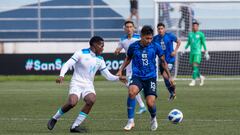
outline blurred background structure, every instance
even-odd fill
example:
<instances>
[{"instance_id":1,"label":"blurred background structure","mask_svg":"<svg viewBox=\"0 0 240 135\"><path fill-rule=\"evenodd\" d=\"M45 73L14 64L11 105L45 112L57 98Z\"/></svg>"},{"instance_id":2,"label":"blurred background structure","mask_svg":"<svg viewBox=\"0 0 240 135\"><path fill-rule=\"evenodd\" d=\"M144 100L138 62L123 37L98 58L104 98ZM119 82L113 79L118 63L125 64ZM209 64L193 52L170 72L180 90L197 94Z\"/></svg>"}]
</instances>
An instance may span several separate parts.
<instances>
[{"instance_id":1,"label":"blurred background structure","mask_svg":"<svg viewBox=\"0 0 240 135\"><path fill-rule=\"evenodd\" d=\"M120 38L124 34L123 29L123 24L125 20L129 19L130 13L130 0L117 1L109 0L2 0L0 4L0 54L31 54L28 56L33 56L33 54L58 54L58 56L62 54L71 54L77 50L88 47L88 39L94 35L102 36L106 40L104 53L109 53L110 68L118 69L121 64L123 57L119 58L117 64L112 64L112 61L116 60L111 54L115 49ZM238 60L240 56L240 0L187 0L138 0L138 6L139 22L136 17L131 18L137 25L137 31L139 31L143 25L152 25L154 28L158 22L163 22L167 25L167 30L174 33L182 40L181 51L185 45L187 35L191 30L191 25L192 21L196 20L200 22L200 30L204 32L207 40L207 47L210 52L211 60L207 62L203 61L203 66L205 74L216 75L240 75L240 65ZM190 71L187 59L188 54L182 56L178 55L178 62L176 65L175 75L179 74L186 75ZM226 59L230 59L231 70L226 69ZM29 60L26 58L25 62Z\"/></svg>"}]
</instances>

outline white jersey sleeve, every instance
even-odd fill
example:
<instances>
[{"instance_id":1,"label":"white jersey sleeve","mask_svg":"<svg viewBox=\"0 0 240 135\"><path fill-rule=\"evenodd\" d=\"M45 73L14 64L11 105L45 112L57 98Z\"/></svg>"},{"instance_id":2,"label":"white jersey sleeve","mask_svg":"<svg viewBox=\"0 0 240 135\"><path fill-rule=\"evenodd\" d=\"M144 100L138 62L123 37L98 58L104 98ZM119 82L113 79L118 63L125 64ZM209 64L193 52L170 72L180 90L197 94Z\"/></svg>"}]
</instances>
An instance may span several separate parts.
<instances>
[{"instance_id":1,"label":"white jersey sleeve","mask_svg":"<svg viewBox=\"0 0 240 135\"><path fill-rule=\"evenodd\" d=\"M72 59L77 62L78 61L80 60L81 55L79 51L78 51L76 52L75 52L71 58Z\"/></svg>"},{"instance_id":2,"label":"white jersey sleeve","mask_svg":"<svg viewBox=\"0 0 240 135\"><path fill-rule=\"evenodd\" d=\"M123 49L124 48L122 42L120 38L118 45L118 47L116 48Z\"/></svg>"},{"instance_id":3,"label":"white jersey sleeve","mask_svg":"<svg viewBox=\"0 0 240 135\"><path fill-rule=\"evenodd\" d=\"M64 64L60 72L60 76L64 77L69 68L73 66L80 58L80 56L79 52L75 52L73 56Z\"/></svg>"},{"instance_id":4,"label":"white jersey sleeve","mask_svg":"<svg viewBox=\"0 0 240 135\"><path fill-rule=\"evenodd\" d=\"M107 68L106 64L104 60L102 60L101 63L101 65L99 69L103 77L104 76L107 80L112 81L118 81L119 79L119 77L112 74L111 74Z\"/></svg>"}]
</instances>

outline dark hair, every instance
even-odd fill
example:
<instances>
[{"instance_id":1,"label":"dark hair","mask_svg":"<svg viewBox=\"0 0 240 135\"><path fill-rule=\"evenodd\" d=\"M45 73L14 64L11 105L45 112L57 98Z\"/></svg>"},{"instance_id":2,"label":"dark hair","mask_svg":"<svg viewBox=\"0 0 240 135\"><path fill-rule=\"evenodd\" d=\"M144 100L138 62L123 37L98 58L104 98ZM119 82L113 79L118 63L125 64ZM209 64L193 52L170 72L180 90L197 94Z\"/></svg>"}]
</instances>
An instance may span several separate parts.
<instances>
[{"instance_id":1,"label":"dark hair","mask_svg":"<svg viewBox=\"0 0 240 135\"><path fill-rule=\"evenodd\" d=\"M160 27L161 26L165 28L165 24L161 22L159 23L158 23L157 27Z\"/></svg>"},{"instance_id":2,"label":"dark hair","mask_svg":"<svg viewBox=\"0 0 240 135\"><path fill-rule=\"evenodd\" d=\"M199 22L196 20L195 19L192 23L193 26L195 24L199 25Z\"/></svg>"},{"instance_id":3,"label":"dark hair","mask_svg":"<svg viewBox=\"0 0 240 135\"><path fill-rule=\"evenodd\" d=\"M141 30L141 35L153 35L153 30L151 26L145 25L144 25Z\"/></svg>"},{"instance_id":4,"label":"dark hair","mask_svg":"<svg viewBox=\"0 0 240 135\"><path fill-rule=\"evenodd\" d=\"M125 21L124 26L125 26L129 23L131 23L134 27L134 22L132 21Z\"/></svg>"},{"instance_id":5,"label":"dark hair","mask_svg":"<svg viewBox=\"0 0 240 135\"><path fill-rule=\"evenodd\" d=\"M102 37L98 36L94 36L90 39L89 43L91 47L94 43L97 43L101 41L104 41Z\"/></svg>"}]
</instances>

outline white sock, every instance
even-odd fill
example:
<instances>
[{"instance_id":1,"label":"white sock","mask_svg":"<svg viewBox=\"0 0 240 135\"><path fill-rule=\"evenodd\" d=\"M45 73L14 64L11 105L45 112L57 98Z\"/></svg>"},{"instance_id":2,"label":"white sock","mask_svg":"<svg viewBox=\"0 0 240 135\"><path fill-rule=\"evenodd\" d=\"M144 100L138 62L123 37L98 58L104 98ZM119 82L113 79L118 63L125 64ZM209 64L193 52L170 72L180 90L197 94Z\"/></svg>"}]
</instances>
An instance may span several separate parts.
<instances>
[{"instance_id":1,"label":"white sock","mask_svg":"<svg viewBox=\"0 0 240 135\"><path fill-rule=\"evenodd\" d=\"M136 96L136 99L139 104L140 107L143 108L145 107L144 103L141 97L141 94L139 92Z\"/></svg>"},{"instance_id":2,"label":"white sock","mask_svg":"<svg viewBox=\"0 0 240 135\"><path fill-rule=\"evenodd\" d=\"M64 113L61 108L59 109L58 109L57 113L52 117L57 120L64 114Z\"/></svg>"},{"instance_id":3,"label":"white sock","mask_svg":"<svg viewBox=\"0 0 240 135\"><path fill-rule=\"evenodd\" d=\"M157 121L156 115L154 118L151 118L151 121Z\"/></svg>"},{"instance_id":4,"label":"white sock","mask_svg":"<svg viewBox=\"0 0 240 135\"><path fill-rule=\"evenodd\" d=\"M128 119L128 123L134 123L134 118L130 118L132 119Z\"/></svg>"},{"instance_id":5,"label":"white sock","mask_svg":"<svg viewBox=\"0 0 240 135\"><path fill-rule=\"evenodd\" d=\"M86 119L88 115L86 113L82 112L80 112L78 116L74 122L71 128L73 129L74 128L78 126Z\"/></svg>"}]
</instances>

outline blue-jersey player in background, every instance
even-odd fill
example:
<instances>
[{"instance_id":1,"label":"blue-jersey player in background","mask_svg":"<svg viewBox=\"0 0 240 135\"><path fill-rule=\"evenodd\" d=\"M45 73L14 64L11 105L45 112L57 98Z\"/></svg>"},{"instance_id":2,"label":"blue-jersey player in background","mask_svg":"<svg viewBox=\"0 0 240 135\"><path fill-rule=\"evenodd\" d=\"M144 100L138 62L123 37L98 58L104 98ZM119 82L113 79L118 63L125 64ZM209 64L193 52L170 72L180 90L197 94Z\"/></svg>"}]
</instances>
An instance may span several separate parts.
<instances>
[{"instance_id":1,"label":"blue-jersey player in background","mask_svg":"<svg viewBox=\"0 0 240 135\"><path fill-rule=\"evenodd\" d=\"M135 126L134 121L134 114L135 106L136 102L135 97L139 92L139 91L143 90L145 97L147 106L151 116L151 123L150 128L153 132L157 129L158 125L156 117L156 109L155 100L157 96L156 91L157 91L156 76L157 78L156 60L155 60L157 55L161 60L161 64L164 70L167 74L168 78L170 78L171 85L175 84L171 77L167 64L165 60L165 57L160 45L155 42L152 42L153 36L153 29L149 26L144 26L141 31L141 40L137 41L130 45L129 50L128 48L127 56L123 64L119 70L117 74L121 76L124 69L132 60L132 77L129 83L130 83L129 87L127 103L128 117L128 122L126 126L125 125L124 130L128 131L130 130Z\"/></svg>"},{"instance_id":2,"label":"blue-jersey player in background","mask_svg":"<svg viewBox=\"0 0 240 135\"><path fill-rule=\"evenodd\" d=\"M173 69L176 57L177 51L179 49L181 42L173 33L169 33L165 31L165 25L162 23L160 23L157 25L158 35L154 36L153 41L154 42L156 42L160 44L163 51L165 55L165 59L168 65L168 68L171 72ZM176 96L176 92L175 89L176 89L175 85L171 85L167 73L166 73L161 65L161 63L159 66L161 75L162 75L166 86L170 94L169 99L170 101L174 100ZM173 46L173 42L177 43L176 47L174 50Z\"/></svg>"}]
</instances>

